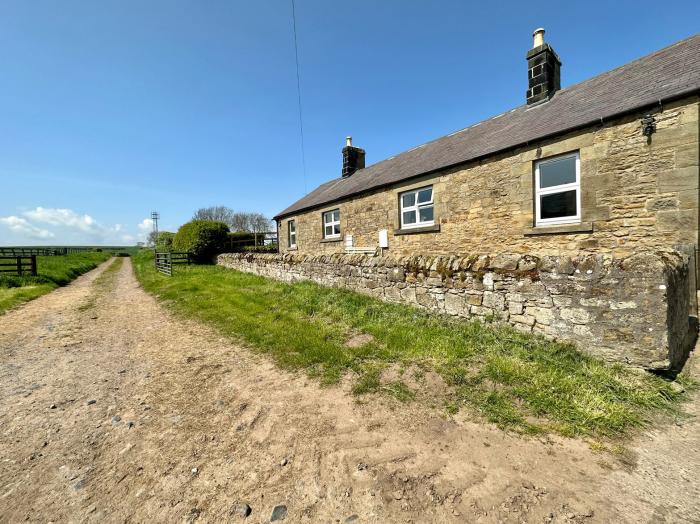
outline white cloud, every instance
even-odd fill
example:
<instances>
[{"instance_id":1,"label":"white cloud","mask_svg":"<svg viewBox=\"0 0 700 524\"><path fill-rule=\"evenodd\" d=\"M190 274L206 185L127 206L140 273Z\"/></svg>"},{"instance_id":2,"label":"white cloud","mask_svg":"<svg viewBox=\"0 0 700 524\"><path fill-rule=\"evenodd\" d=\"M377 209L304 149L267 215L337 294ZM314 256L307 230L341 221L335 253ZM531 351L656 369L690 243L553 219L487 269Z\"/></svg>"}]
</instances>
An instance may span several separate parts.
<instances>
[{"instance_id":1,"label":"white cloud","mask_svg":"<svg viewBox=\"0 0 700 524\"><path fill-rule=\"evenodd\" d=\"M153 223L152 219L146 218L141 221L137 226L140 231L147 234L147 233L151 231L153 227Z\"/></svg>"},{"instance_id":2,"label":"white cloud","mask_svg":"<svg viewBox=\"0 0 700 524\"><path fill-rule=\"evenodd\" d=\"M49 243L49 239L55 239L51 242L71 245L109 245L132 244L139 240L144 240L152 228L152 219L145 219L131 228L120 223L105 226L89 215L65 208L51 208L37 207L15 215L0 217L0 228L4 226L9 231L9 235L1 235L3 244L12 245L30 244L36 240L44 240L44 243Z\"/></svg>"},{"instance_id":3,"label":"white cloud","mask_svg":"<svg viewBox=\"0 0 700 524\"><path fill-rule=\"evenodd\" d=\"M24 212L24 216L36 222L76 229L89 233L95 234L100 232L103 228L89 215L85 214L81 215L70 209L37 207L36 209Z\"/></svg>"},{"instance_id":4,"label":"white cloud","mask_svg":"<svg viewBox=\"0 0 700 524\"><path fill-rule=\"evenodd\" d=\"M37 227L33 225L23 218L15 216L10 216L6 217L0 217L0 223L4 224L13 232L35 239L46 239L55 237L54 233L48 230Z\"/></svg>"}]
</instances>

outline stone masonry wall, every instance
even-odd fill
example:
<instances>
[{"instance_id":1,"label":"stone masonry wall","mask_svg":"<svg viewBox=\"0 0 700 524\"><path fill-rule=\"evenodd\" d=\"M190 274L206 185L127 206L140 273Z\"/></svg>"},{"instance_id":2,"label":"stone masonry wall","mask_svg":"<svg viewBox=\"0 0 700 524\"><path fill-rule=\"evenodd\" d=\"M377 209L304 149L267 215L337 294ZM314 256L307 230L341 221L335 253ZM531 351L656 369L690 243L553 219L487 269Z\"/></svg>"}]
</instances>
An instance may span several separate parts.
<instances>
[{"instance_id":1,"label":"stone masonry wall","mask_svg":"<svg viewBox=\"0 0 700 524\"><path fill-rule=\"evenodd\" d=\"M649 142L641 133L640 112L491 157L320 208L284 218L280 224L280 250L290 251L287 239L287 221L296 220L298 254L343 253L344 241L323 241L321 219L322 211L339 208L341 216L341 237L351 233L356 247L378 247L378 230L389 230L389 254L393 256L424 254L465 256L475 252L539 253L545 255L588 253L610 253L620 258L641 250L671 249L682 244L697 245L698 235L699 127L698 96L693 96L653 110L658 129ZM533 186L535 161L574 151L580 152L582 215L580 227L533 229ZM394 231L399 228L398 196L400 192L433 184L437 231L408 234Z\"/></svg>"},{"instance_id":2,"label":"stone masonry wall","mask_svg":"<svg viewBox=\"0 0 700 524\"><path fill-rule=\"evenodd\" d=\"M639 253L620 259L609 255L545 256L506 254L495 256L443 257L376 257L354 254L312 255L290 254L222 254L217 261L219 265L288 282L310 280L323 285L352 289L389 302L402 303L457 317L495 320L508 323L522 331L574 342L583 350L610 361L617 361L650 369L665 369L682 366L694 339L694 325L690 325L688 313L688 260L676 252Z\"/></svg>"}]
</instances>

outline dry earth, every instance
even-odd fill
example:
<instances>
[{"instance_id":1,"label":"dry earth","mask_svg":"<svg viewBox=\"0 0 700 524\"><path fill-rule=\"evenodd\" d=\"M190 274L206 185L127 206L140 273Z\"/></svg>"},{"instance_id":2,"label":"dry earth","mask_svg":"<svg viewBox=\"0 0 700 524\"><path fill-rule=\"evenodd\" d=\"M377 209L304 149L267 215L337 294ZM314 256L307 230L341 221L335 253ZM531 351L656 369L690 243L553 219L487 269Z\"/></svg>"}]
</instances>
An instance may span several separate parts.
<instances>
[{"instance_id":1,"label":"dry earth","mask_svg":"<svg viewBox=\"0 0 700 524\"><path fill-rule=\"evenodd\" d=\"M247 503L253 511L245 522L269 522L275 505L286 505L288 522L700 522L700 496L697 479L700 468L700 425L695 418L679 425L672 422L635 437L625 461L593 451L583 441L524 439L474 421L447 418L440 410L373 397L360 404L343 387L323 388L304 376L278 370L270 361L226 340L202 325L176 319L137 285L128 259L109 286L94 284L103 267L0 318L0 522L243 521L238 512ZM688 409L698 414L697 398Z\"/></svg>"}]
</instances>

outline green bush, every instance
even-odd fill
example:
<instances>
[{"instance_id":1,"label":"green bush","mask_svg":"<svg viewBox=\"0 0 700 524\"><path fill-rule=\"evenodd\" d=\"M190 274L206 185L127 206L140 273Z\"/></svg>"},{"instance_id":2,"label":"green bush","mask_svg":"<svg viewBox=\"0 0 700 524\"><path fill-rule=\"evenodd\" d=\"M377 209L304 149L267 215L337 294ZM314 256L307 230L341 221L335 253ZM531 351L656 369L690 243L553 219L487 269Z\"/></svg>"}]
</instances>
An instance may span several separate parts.
<instances>
[{"instance_id":1,"label":"green bush","mask_svg":"<svg viewBox=\"0 0 700 524\"><path fill-rule=\"evenodd\" d=\"M167 231L162 231L164 232L159 232L158 236L157 245L156 244L157 251L171 251L172 249L173 241L175 237L175 233Z\"/></svg>"},{"instance_id":2,"label":"green bush","mask_svg":"<svg viewBox=\"0 0 700 524\"><path fill-rule=\"evenodd\" d=\"M255 234L250 232L238 231L228 233L228 238L233 241L245 241L250 240L248 241L254 242L255 238Z\"/></svg>"},{"instance_id":3,"label":"green bush","mask_svg":"<svg viewBox=\"0 0 700 524\"><path fill-rule=\"evenodd\" d=\"M221 222L202 220L193 220L180 227L172 242L172 247L174 251L190 252L196 262L211 262L214 256L220 253L225 249L227 242L229 230L228 226Z\"/></svg>"}]
</instances>

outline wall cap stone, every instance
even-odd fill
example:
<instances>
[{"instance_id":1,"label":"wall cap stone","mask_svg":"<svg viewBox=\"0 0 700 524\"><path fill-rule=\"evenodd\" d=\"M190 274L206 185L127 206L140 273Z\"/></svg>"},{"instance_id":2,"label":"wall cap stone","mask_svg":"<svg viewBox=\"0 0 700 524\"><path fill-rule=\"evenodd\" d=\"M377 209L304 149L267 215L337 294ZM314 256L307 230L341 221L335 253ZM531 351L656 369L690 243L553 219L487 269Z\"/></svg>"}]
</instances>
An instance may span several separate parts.
<instances>
[{"instance_id":1,"label":"wall cap stone","mask_svg":"<svg viewBox=\"0 0 700 524\"><path fill-rule=\"evenodd\" d=\"M531 254L503 253L492 255L482 254L463 257L421 255L401 257L371 255L360 253L349 254L341 253L311 255L298 253L225 253L218 256L219 261L229 260L258 261L262 263L280 263L294 265L305 263L318 264L338 264L353 267L366 267L400 268L408 273L430 275L431 272L444 276L465 271L480 273L492 272L500 274L529 275L535 279L541 274L556 274L585 276L598 275L611 269L618 268L641 275L668 271L687 264L687 256L676 251L639 252L625 257L617 258L610 254L594 254L583 252L576 255L546 256L539 257Z\"/></svg>"}]
</instances>

